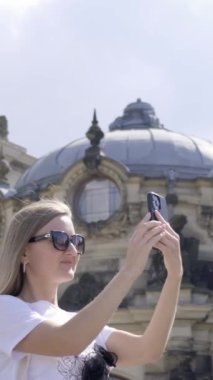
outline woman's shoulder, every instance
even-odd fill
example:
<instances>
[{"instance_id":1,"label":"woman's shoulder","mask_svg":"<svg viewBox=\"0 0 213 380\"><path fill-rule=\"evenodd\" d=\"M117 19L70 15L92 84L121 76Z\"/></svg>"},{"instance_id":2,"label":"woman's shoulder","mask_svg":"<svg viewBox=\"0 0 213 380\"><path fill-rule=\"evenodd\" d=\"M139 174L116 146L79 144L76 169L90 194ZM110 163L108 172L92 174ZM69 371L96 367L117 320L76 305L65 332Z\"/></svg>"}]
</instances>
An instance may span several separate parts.
<instances>
[{"instance_id":1,"label":"woman's shoulder","mask_svg":"<svg viewBox=\"0 0 213 380\"><path fill-rule=\"evenodd\" d=\"M9 295L0 295L0 307L12 307L10 308L17 307L26 307L26 303L22 300L19 298L15 296Z\"/></svg>"},{"instance_id":2,"label":"woman's shoulder","mask_svg":"<svg viewBox=\"0 0 213 380\"><path fill-rule=\"evenodd\" d=\"M27 328L27 325L31 327L36 325L40 323L46 319L42 314L35 311L29 306L27 302L24 301L17 297L9 295L0 295L0 326L9 326L13 323L19 329L23 328Z\"/></svg>"},{"instance_id":3,"label":"woman's shoulder","mask_svg":"<svg viewBox=\"0 0 213 380\"><path fill-rule=\"evenodd\" d=\"M11 295L4 294L0 294L0 302L11 303L15 302L16 303L20 301L20 302L24 302L23 301L15 296Z\"/></svg>"}]
</instances>

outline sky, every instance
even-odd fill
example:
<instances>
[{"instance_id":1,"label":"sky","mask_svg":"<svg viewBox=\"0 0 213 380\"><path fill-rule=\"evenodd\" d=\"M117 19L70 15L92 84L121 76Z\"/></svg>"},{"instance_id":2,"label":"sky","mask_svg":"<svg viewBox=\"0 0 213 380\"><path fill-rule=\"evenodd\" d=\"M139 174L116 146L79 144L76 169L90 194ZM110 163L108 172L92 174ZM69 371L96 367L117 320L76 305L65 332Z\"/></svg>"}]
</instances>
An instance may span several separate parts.
<instances>
[{"instance_id":1,"label":"sky","mask_svg":"<svg viewBox=\"0 0 213 380\"><path fill-rule=\"evenodd\" d=\"M90 126L94 109L96 109L99 124L103 131L107 133L109 124L117 117L122 115L125 107L139 98L153 106L162 124L168 129L213 141L213 42L213 0L30 0L0 0L0 115L5 115L8 121L9 141L26 148L28 154L39 157L65 145L74 140L83 137Z\"/></svg>"}]
</instances>

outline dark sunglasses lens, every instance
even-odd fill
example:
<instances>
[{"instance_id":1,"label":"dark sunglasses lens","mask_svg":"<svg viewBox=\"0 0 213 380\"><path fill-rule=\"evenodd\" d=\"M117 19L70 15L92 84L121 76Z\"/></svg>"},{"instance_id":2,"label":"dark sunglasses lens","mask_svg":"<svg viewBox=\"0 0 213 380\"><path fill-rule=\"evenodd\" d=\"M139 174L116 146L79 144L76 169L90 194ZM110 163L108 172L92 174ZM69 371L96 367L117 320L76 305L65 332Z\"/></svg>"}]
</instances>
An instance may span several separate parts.
<instances>
[{"instance_id":1,"label":"dark sunglasses lens","mask_svg":"<svg viewBox=\"0 0 213 380\"><path fill-rule=\"evenodd\" d=\"M82 255L83 253L84 255L85 248L85 244L84 237L80 235L72 235L70 239L72 244L76 247L78 253Z\"/></svg>"},{"instance_id":2,"label":"dark sunglasses lens","mask_svg":"<svg viewBox=\"0 0 213 380\"><path fill-rule=\"evenodd\" d=\"M52 234L53 243L56 249L63 251L67 249L69 245L69 236L65 232L57 231L53 231Z\"/></svg>"}]
</instances>

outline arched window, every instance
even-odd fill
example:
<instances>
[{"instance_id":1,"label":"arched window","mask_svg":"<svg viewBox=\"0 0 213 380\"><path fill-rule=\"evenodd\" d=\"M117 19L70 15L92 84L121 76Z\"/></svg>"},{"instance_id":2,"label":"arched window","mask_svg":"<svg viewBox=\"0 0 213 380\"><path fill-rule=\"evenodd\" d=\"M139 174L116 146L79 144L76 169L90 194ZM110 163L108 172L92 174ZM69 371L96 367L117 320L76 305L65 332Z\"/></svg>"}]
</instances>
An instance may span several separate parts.
<instances>
[{"instance_id":1,"label":"arched window","mask_svg":"<svg viewBox=\"0 0 213 380\"><path fill-rule=\"evenodd\" d=\"M118 188L114 182L108 179L96 179L86 183L80 195L79 200L79 205L78 209L79 215L83 220L89 223L93 222L97 222L101 220L107 220L115 211L119 209L121 203L121 199L120 192Z\"/></svg>"}]
</instances>

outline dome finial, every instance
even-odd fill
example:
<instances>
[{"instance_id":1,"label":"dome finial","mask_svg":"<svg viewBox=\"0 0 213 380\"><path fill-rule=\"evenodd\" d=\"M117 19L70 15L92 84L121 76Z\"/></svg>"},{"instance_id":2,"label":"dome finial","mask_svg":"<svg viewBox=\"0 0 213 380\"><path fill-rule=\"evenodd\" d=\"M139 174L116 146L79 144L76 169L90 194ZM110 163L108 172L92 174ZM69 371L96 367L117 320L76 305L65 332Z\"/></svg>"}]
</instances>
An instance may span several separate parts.
<instances>
[{"instance_id":1,"label":"dome finial","mask_svg":"<svg viewBox=\"0 0 213 380\"><path fill-rule=\"evenodd\" d=\"M92 124L93 125L97 125L98 123L96 112L96 109L94 109L93 117Z\"/></svg>"},{"instance_id":2,"label":"dome finial","mask_svg":"<svg viewBox=\"0 0 213 380\"><path fill-rule=\"evenodd\" d=\"M92 146L98 146L100 142L100 141L104 136L104 134L100 127L99 127L97 119L96 110L94 109L92 124L88 131L87 130L86 137L89 139Z\"/></svg>"},{"instance_id":3,"label":"dome finial","mask_svg":"<svg viewBox=\"0 0 213 380\"><path fill-rule=\"evenodd\" d=\"M91 144L91 146L85 150L85 155L83 159L83 161L87 168L91 170L97 170L98 166L99 166L101 161L101 157L103 156L103 152L101 150L99 145L101 140L104 136L104 134L100 127L99 127L97 119L96 110L94 109L92 124L86 133L86 137L88 138Z\"/></svg>"}]
</instances>

